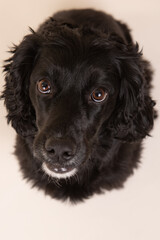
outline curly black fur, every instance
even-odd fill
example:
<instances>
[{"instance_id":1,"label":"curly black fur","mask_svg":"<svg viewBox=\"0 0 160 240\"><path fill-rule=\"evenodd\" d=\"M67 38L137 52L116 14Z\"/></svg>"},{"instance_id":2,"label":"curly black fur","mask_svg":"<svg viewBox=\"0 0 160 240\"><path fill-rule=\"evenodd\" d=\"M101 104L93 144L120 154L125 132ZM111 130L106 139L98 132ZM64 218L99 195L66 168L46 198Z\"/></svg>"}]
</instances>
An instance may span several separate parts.
<instances>
[{"instance_id":1,"label":"curly black fur","mask_svg":"<svg viewBox=\"0 0 160 240\"><path fill-rule=\"evenodd\" d=\"M42 24L35 33L32 29L30 35L25 36L22 42L12 50L12 55L4 67L6 84L3 96L8 113L7 118L17 133L16 153L25 178L32 180L33 184L43 189L54 198L66 200L68 198L75 202L85 199L96 193L100 193L105 189L121 188L124 182L137 166L140 156L142 139L149 133L153 126L154 111L153 109L154 103L151 99L150 94L152 72L149 63L142 58L142 53L138 49L138 44L134 44L127 26L102 12L86 9L88 10L75 10L59 12ZM53 164L68 166L68 161L64 162L59 161L53 157L46 160L45 143L51 139L64 139L66 145L72 143L76 149L76 159L73 163L77 171L75 175L65 179L58 179L50 177L42 170L42 163L48 160ZM108 92L107 100L101 103L96 103L90 100L90 94L97 87L104 87ZM40 94L37 89L37 81L46 78L50 81L54 94Z\"/></svg>"}]
</instances>

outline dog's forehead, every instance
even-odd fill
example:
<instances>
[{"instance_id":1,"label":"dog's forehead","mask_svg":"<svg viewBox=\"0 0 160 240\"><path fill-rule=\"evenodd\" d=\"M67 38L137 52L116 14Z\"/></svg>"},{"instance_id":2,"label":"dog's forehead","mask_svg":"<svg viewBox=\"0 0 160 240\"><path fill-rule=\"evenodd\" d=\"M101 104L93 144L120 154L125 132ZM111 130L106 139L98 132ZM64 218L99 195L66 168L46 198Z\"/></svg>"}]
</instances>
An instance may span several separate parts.
<instances>
[{"instance_id":1,"label":"dog's forehead","mask_svg":"<svg viewBox=\"0 0 160 240\"><path fill-rule=\"evenodd\" d=\"M110 75L113 69L112 63L108 59L104 59L104 57L99 54L89 53L84 55L82 54L80 55L74 51L73 52L66 49L61 49L53 45L49 45L51 46L46 46L42 48L34 70L34 74L38 75L39 78L45 76L49 78L59 85L67 87L73 87L76 89L81 90L87 86L89 87L103 85L107 84L111 79Z\"/></svg>"}]
</instances>

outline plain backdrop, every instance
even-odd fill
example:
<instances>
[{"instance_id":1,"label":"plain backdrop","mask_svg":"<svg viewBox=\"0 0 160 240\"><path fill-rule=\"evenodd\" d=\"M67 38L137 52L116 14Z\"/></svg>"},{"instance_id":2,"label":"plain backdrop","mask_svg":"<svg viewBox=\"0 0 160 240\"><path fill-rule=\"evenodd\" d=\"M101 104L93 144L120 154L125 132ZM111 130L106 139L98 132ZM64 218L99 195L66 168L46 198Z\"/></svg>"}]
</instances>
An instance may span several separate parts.
<instances>
[{"instance_id":1,"label":"plain backdrop","mask_svg":"<svg viewBox=\"0 0 160 240\"><path fill-rule=\"evenodd\" d=\"M149 137L144 140L144 148L139 169L135 171L134 175L128 179L124 189L107 192L103 195L95 195L90 199L73 207L70 203L62 203L49 197L44 196L43 192L31 188L30 184L23 180L16 158L13 154L15 138L15 132L11 127L7 125L5 117L6 113L2 100L0 103L0 239L5 240L44 240L48 239L65 240L160 240L160 125L159 118L156 120L154 129ZM157 103L157 110L160 106L160 9L160 0L136 0L132 1L128 0L65 0L0 0L0 65L3 66L3 61L10 55L6 52L13 43L18 44L22 39L24 35L29 33L28 26L30 26L34 29L48 17L58 10L74 8L93 8L103 10L114 15L115 18L122 20L127 23L132 30L132 34L135 40L140 44L140 48L143 48L144 56L151 61L154 71L154 75L152 95ZM0 91L2 91L4 82L4 77L1 70L0 75Z\"/></svg>"}]
</instances>

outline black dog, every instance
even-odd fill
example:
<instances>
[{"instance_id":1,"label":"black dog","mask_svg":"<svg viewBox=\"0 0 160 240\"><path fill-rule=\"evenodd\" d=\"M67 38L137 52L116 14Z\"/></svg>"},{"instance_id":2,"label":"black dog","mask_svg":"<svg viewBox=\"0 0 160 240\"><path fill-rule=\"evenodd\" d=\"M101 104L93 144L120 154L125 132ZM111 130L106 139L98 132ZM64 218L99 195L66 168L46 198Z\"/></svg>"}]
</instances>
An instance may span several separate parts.
<instances>
[{"instance_id":1,"label":"black dog","mask_svg":"<svg viewBox=\"0 0 160 240\"><path fill-rule=\"evenodd\" d=\"M4 68L6 75L6 83L3 95L8 113L8 120L18 133L16 148L16 152L25 178L32 180L33 184L45 190L45 192L55 198L64 200L68 198L72 201L78 201L89 197L94 193L101 193L104 189L121 188L124 182L137 166L140 156L142 139L147 135L153 126L154 112L153 108L154 104L149 95L151 76L150 64L142 58L142 54L138 49L138 45L133 43L127 26L102 12L86 9L88 10L75 10L59 12L40 26L37 32L32 31L30 35L25 36L21 44L13 49L13 56L9 59Z\"/></svg>"}]
</instances>

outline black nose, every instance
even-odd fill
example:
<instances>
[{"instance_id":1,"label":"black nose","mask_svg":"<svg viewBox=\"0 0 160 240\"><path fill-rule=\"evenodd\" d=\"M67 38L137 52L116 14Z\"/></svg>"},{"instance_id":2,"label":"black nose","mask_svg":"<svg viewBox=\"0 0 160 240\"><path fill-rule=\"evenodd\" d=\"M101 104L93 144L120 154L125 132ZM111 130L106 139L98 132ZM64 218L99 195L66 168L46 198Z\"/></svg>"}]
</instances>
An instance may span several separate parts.
<instances>
[{"instance_id":1,"label":"black nose","mask_svg":"<svg viewBox=\"0 0 160 240\"><path fill-rule=\"evenodd\" d=\"M45 144L45 149L49 155L49 156L58 161L66 161L70 160L75 156L76 150L76 145L70 140L63 139L59 138L48 138Z\"/></svg>"}]
</instances>

